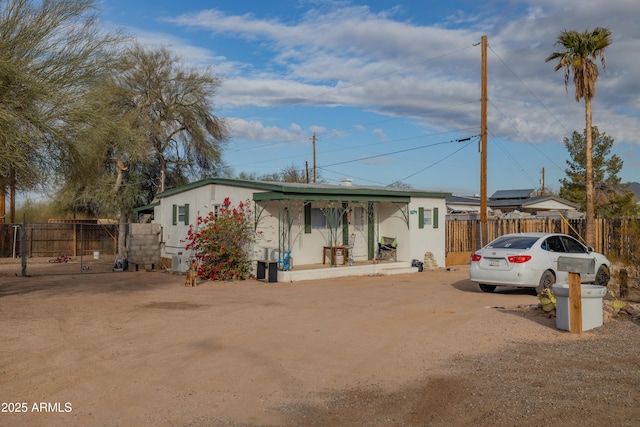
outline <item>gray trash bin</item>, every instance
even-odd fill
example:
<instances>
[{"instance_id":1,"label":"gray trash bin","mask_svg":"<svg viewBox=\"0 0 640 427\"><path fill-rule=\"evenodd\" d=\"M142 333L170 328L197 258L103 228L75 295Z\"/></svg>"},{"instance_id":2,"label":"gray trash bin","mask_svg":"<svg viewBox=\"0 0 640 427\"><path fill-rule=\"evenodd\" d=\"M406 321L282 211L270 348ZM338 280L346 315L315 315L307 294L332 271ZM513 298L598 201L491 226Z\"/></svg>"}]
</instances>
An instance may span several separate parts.
<instances>
[{"instance_id":1,"label":"gray trash bin","mask_svg":"<svg viewBox=\"0 0 640 427\"><path fill-rule=\"evenodd\" d=\"M594 285L581 284L582 326L582 331L586 331L603 325L603 299L606 294L606 287ZM556 284L552 286L552 291L556 298L556 328L563 330L570 331L570 315L569 288L569 284Z\"/></svg>"}]
</instances>

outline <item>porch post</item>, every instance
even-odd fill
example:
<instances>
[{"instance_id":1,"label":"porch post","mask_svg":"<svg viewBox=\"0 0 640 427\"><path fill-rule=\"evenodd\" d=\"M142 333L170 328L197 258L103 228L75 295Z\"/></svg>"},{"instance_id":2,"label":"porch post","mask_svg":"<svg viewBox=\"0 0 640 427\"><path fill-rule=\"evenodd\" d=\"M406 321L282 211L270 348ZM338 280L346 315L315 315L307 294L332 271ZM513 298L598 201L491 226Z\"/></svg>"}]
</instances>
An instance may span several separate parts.
<instances>
[{"instance_id":1,"label":"porch post","mask_svg":"<svg viewBox=\"0 0 640 427\"><path fill-rule=\"evenodd\" d=\"M376 242L375 229L375 211L373 202L368 202L367 211L367 235L368 257L369 261L376 256L375 251L377 240Z\"/></svg>"}]
</instances>

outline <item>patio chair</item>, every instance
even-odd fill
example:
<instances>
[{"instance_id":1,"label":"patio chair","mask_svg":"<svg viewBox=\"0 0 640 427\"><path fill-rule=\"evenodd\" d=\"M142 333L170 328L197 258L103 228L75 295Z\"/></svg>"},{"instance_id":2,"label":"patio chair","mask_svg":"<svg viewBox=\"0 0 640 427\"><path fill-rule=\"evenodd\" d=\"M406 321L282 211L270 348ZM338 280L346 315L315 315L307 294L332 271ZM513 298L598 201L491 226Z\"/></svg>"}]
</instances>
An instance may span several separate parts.
<instances>
[{"instance_id":1,"label":"patio chair","mask_svg":"<svg viewBox=\"0 0 640 427\"><path fill-rule=\"evenodd\" d=\"M398 246L396 238L385 237L383 236L380 240L378 247L378 260L388 259L392 259L397 262L397 246Z\"/></svg>"}]
</instances>

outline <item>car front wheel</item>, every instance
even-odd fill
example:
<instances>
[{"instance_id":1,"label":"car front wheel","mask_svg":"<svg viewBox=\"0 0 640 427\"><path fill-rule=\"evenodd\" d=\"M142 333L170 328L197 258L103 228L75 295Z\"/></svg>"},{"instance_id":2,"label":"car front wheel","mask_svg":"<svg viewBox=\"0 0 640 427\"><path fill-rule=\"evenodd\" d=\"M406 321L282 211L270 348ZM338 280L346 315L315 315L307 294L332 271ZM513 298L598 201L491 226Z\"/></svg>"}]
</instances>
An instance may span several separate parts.
<instances>
[{"instance_id":1,"label":"car front wheel","mask_svg":"<svg viewBox=\"0 0 640 427\"><path fill-rule=\"evenodd\" d=\"M595 285L602 286L606 287L607 286L610 279L610 274L609 270L606 266L602 265L603 266L600 266L596 274L595 280L594 283Z\"/></svg>"},{"instance_id":2,"label":"car front wheel","mask_svg":"<svg viewBox=\"0 0 640 427\"><path fill-rule=\"evenodd\" d=\"M493 285L479 284L480 289L484 292L490 293L494 291L496 287L497 286Z\"/></svg>"},{"instance_id":3,"label":"car front wheel","mask_svg":"<svg viewBox=\"0 0 640 427\"><path fill-rule=\"evenodd\" d=\"M538 294L542 293L545 289L550 288L555 284L556 278L553 272L549 270L546 270L542 275L539 284L536 289L536 290Z\"/></svg>"}]
</instances>

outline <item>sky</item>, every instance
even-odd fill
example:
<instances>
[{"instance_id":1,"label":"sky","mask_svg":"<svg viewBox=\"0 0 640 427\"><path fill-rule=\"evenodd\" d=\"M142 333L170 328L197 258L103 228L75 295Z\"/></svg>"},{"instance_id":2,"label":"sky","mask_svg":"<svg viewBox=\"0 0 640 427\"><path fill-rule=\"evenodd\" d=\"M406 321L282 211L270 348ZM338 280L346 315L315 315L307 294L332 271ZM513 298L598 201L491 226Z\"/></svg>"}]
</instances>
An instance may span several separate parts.
<instances>
[{"instance_id":1,"label":"sky","mask_svg":"<svg viewBox=\"0 0 640 427\"><path fill-rule=\"evenodd\" d=\"M545 58L561 48L554 44L561 31L609 27L613 42L606 50L606 69L598 62L600 73L593 103L593 124L615 140L612 153L623 159L622 181L640 183L640 26L636 25L640 10L637 0L590 0L490 1L460 0L432 1L288 0L182 1L168 0L99 0L100 18L106 29L120 29L148 48L166 47L175 53L187 67L209 71L223 80L212 102L214 114L230 123L231 137L224 147L223 158L230 173L273 174L291 166L308 171L313 180L315 134L315 163L318 179L333 185L350 178L354 185L384 186L400 181L416 189L470 195L480 193L481 38L487 36L488 137L487 142L487 195L499 190L540 188L543 176L545 189L558 192L569 158L563 139L585 128L584 101L576 102L572 79L566 91L563 71L554 72L555 63L545 63Z\"/></svg>"}]
</instances>

